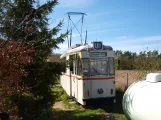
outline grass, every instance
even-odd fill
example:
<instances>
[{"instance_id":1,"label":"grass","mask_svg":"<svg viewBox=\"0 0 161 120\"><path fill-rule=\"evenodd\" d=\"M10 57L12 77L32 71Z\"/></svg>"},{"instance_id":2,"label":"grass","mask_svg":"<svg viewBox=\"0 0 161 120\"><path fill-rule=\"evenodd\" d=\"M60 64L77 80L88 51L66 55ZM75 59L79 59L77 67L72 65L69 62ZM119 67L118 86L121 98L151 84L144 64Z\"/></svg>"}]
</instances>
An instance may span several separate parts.
<instances>
[{"instance_id":1,"label":"grass","mask_svg":"<svg viewBox=\"0 0 161 120\"><path fill-rule=\"evenodd\" d=\"M75 108L71 110L60 110L54 109L53 114L54 120L89 120L105 120L105 119L110 117L114 119L111 120L128 120L124 114L123 115L122 104L122 99L124 92L123 90L119 89L116 91L117 103L112 106L109 104L108 103L106 104L100 102L99 104L93 103L89 105L88 104L85 108L80 105L81 104L76 103L72 103L72 105L69 101L69 98L67 94L66 94L61 86L57 85L53 88L53 90L58 96L56 100L58 101L62 101L66 107L67 106L69 108Z\"/></svg>"},{"instance_id":2,"label":"grass","mask_svg":"<svg viewBox=\"0 0 161 120\"><path fill-rule=\"evenodd\" d=\"M102 115L99 113L102 112L98 109L96 110L87 110L79 111L81 110L67 111L59 111L57 110L53 112L58 115L59 113L59 117L56 118L56 115L55 117L56 119L54 120L65 120L63 119L70 120L100 120L100 119Z\"/></svg>"},{"instance_id":3,"label":"grass","mask_svg":"<svg viewBox=\"0 0 161 120\"><path fill-rule=\"evenodd\" d=\"M70 97L68 96L64 90L60 85L61 84L56 84L53 88L52 86L52 90L55 96L56 103L58 101L68 102L66 101L68 101Z\"/></svg>"},{"instance_id":4,"label":"grass","mask_svg":"<svg viewBox=\"0 0 161 120\"><path fill-rule=\"evenodd\" d=\"M113 115L115 119L116 120L128 120L125 115L121 114L114 113Z\"/></svg>"},{"instance_id":5,"label":"grass","mask_svg":"<svg viewBox=\"0 0 161 120\"><path fill-rule=\"evenodd\" d=\"M98 109L90 110L92 109L87 109L82 111L78 110L70 111L54 110L54 117L55 119L53 120L65 120L63 119L70 120L104 120L111 117L112 118L114 118L111 120L126 120L128 119L124 116L126 115L115 113L107 113L103 110L102 109Z\"/></svg>"}]
</instances>

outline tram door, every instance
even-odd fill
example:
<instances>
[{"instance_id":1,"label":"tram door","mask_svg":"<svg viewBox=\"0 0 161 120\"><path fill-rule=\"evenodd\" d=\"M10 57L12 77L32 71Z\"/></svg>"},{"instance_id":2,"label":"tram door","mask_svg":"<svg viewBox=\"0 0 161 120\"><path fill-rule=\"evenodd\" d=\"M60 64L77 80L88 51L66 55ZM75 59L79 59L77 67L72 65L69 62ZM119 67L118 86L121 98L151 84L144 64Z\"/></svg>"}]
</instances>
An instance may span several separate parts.
<instances>
[{"instance_id":1,"label":"tram door","mask_svg":"<svg viewBox=\"0 0 161 120\"><path fill-rule=\"evenodd\" d=\"M77 62L76 61L76 55L72 55L70 61L70 76L71 86L72 96L76 98L78 98L78 83L76 75Z\"/></svg>"},{"instance_id":2,"label":"tram door","mask_svg":"<svg viewBox=\"0 0 161 120\"><path fill-rule=\"evenodd\" d=\"M70 85L69 90L70 88L70 96L72 96L72 79L71 75L72 77L72 72L70 68L69 70L69 77Z\"/></svg>"},{"instance_id":3,"label":"tram door","mask_svg":"<svg viewBox=\"0 0 161 120\"><path fill-rule=\"evenodd\" d=\"M67 74L69 75L68 78L68 82L69 80L68 85L69 85L68 90L70 90L70 93L69 91L71 98L72 96L72 73L73 69L72 71L72 65L70 61L71 61L71 56L69 56L68 63L68 69Z\"/></svg>"},{"instance_id":4,"label":"tram door","mask_svg":"<svg viewBox=\"0 0 161 120\"><path fill-rule=\"evenodd\" d=\"M76 98L78 98L78 80L76 76L77 74L76 75L76 70L77 66L76 61L73 61L73 63L74 71L73 69L74 77L72 77L73 87L73 96Z\"/></svg>"},{"instance_id":5,"label":"tram door","mask_svg":"<svg viewBox=\"0 0 161 120\"><path fill-rule=\"evenodd\" d=\"M84 80L83 84L83 88L84 96L82 96L86 99L93 97L92 96L92 85L91 87L92 83L92 82L89 77L90 77L90 70L89 63L89 59L84 59L82 60L83 62L82 69L83 73L82 73L84 78L87 78L87 80Z\"/></svg>"}]
</instances>

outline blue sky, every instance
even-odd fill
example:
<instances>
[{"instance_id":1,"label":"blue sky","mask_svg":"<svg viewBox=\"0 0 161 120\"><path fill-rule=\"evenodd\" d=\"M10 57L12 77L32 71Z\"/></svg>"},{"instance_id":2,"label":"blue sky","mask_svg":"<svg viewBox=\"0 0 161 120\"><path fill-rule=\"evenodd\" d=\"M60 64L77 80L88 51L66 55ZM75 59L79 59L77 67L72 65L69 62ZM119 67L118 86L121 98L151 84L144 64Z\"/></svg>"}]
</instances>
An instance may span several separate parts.
<instances>
[{"instance_id":1,"label":"blue sky","mask_svg":"<svg viewBox=\"0 0 161 120\"><path fill-rule=\"evenodd\" d=\"M59 5L55 7L53 13L49 15L50 21L50 27L55 26L60 20L64 19L64 24L61 32L65 32L67 28L67 15L64 15L68 12L83 12L87 14L85 20L83 30L83 34L87 28L88 32L88 42L95 41L95 40L99 41L103 41L103 43L112 46L114 50L130 51L139 53L141 51L146 50L157 50L161 53L161 0L59 0ZM59 45L60 49L58 50L54 50L54 53L63 53L67 48L67 39L64 43ZM76 30L73 28L73 43L80 43L80 38ZM80 16L73 16L72 18L75 23L79 20ZM46 0L40 0L42 4ZM78 24L79 29L81 24Z\"/></svg>"}]
</instances>

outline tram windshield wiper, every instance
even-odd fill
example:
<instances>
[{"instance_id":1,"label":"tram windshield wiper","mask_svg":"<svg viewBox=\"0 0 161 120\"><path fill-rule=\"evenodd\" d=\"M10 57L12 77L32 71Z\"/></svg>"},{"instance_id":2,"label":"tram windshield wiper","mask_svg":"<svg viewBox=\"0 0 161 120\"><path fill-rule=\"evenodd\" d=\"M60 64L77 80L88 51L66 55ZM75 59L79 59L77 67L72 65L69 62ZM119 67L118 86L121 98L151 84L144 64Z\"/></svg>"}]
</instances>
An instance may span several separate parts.
<instances>
[{"instance_id":1,"label":"tram windshield wiper","mask_svg":"<svg viewBox=\"0 0 161 120\"><path fill-rule=\"evenodd\" d=\"M93 67L92 67L96 73L98 73L99 76L101 74Z\"/></svg>"}]
</instances>

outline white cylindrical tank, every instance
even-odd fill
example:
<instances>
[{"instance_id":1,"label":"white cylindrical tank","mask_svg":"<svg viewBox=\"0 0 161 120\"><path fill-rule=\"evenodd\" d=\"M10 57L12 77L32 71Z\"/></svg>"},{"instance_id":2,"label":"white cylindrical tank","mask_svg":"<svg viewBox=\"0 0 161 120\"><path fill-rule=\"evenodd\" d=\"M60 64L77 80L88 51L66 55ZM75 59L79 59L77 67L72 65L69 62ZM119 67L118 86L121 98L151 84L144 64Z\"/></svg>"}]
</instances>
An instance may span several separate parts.
<instances>
[{"instance_id":1,"label":"white cylindrical tank","mask_svg":"<svg viewBox=\"0 0 161 120\"><path fill-rule=\"evenodd\" d=\"M129 87L124 94L122 102L124 112L127 117L132 120L161 120L161 74L159 73L150 73L146 75L146 80L137 81L130 86Z\"/></svg>"}]
</instances>

